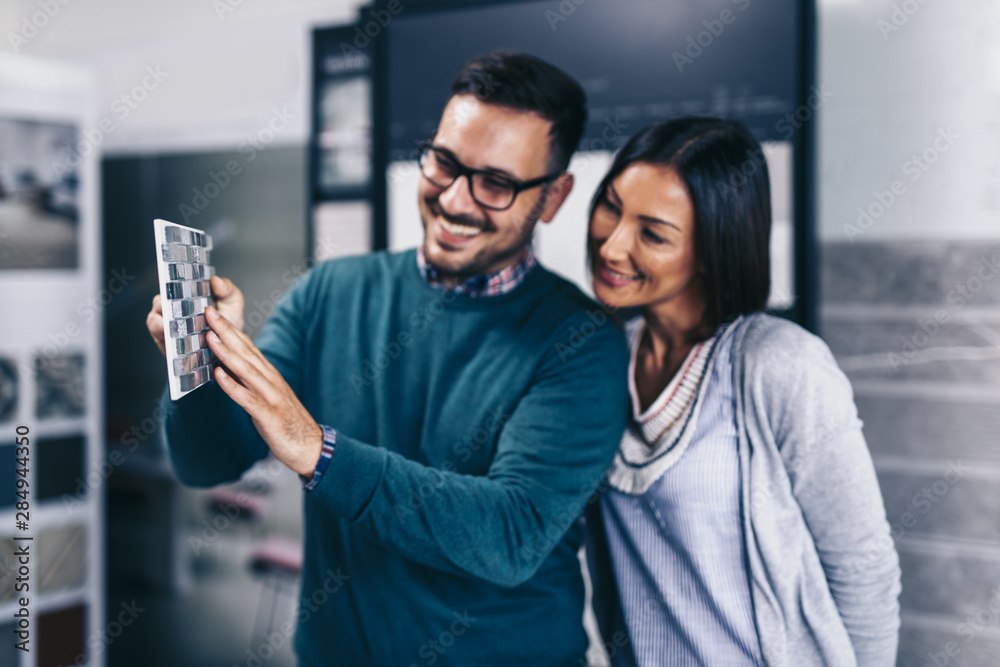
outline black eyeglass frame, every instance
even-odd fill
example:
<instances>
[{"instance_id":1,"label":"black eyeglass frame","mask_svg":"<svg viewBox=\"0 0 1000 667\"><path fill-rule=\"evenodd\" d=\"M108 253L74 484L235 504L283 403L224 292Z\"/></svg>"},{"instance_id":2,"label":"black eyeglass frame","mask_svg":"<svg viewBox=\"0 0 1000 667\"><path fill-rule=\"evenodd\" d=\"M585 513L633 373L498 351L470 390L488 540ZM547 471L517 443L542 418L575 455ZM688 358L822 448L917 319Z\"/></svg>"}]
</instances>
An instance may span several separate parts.
<instances>
[{"instance_id":1,"label":"black eyeglass frame","mask_svg":"<svg viewBox=\"0 0 1000 667\"><path fill-rule=\"evenodd\" d=\"M431 140L425 140L418 146L420 153L418 163L420 167L421 176L436 186L447 189L463 176L467 177L471 196L476 203L486 209L496 211L503 211L512 207L520 193L525 190L544 185L555 180L564 174L564 170L536 178L524 181L519 181L508 176L491 169L473 169L463 164L448 150L434 146ZM513 193L510 203L502 207L498 207L485 204L476 197L472 177L479 173L499 176L511 182L513 189ZM454 162L457 173L450 183L446 185L437 182L429 178L424 172L425 160L431 151L440 152L446 155L450 161Z\"/></svg>"}]
</instances>

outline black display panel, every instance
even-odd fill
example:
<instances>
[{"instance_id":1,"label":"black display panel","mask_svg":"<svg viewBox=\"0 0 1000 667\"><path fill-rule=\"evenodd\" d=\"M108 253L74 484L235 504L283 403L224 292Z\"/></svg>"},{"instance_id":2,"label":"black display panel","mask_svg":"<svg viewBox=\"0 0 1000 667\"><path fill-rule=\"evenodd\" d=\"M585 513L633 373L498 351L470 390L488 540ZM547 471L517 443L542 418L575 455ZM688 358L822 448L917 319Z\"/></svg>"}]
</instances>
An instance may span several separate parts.
<instances>
[{"instance_id":1,"label":"black display panel","mask_svg":"<svg viewBox=\"0 0 1000 667\"><path fill-rule=\"evenodd\" d=\"M387 100L389 160L411 159L415 143L433 133L455 74L470 56L501 47L528 51L560 67L582 83L588 95L590 117L582 146L616 148L640 127L657 120L684 115L707 114L738 119L748 125L760 140L789 140L795 129L786 118L797 106L800 57L800 0L705 0L697 2L654 0L588 0L583 3L548 1L493 3L461 8L415 11L406 6L386 27L385 66L388 78Z\"/></svg>"},{"instance_id":2,"label":"black display panel","mask_svg":"<svg viewBox=\"0 0 1000 667\"><path fill-rule=\"evenodd\" d=\"M83 486L82 481L85 477L86 448L83 436L76 436L37 440L32 453L36 462L36 482L35 497L40 500L75 495Z\"/></svg>"}]
</instances>

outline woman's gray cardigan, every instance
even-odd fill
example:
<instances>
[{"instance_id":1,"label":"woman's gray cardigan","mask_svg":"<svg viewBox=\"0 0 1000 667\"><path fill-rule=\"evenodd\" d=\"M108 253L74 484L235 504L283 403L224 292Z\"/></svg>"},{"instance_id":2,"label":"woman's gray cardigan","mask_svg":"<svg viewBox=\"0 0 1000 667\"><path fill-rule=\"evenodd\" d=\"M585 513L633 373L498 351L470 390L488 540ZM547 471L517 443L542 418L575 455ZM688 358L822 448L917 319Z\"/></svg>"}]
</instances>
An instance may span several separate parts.
<instances>
[{"instance_id":1,"label":"woman's gray cardigan","mask_svg":"<svg viewBox=\"0 0 1000 667\"><path fill-rule=\"evenodd\" d=\"M850 384L824 341L791 322L761 313L745 316L736 326L731 350L742 492L741 509L754 615L764 661L768 667L894 667L898 642L900 570L874 467L863 436ZM596 502L588 507L589 557L602 560L608 557ZM595 604L596 617L606 638L620 610ZM612 581L594 581L595 601L617 601Z\"/></svg>"},{"instance_id":2,"label":"woman's gray cardigan","mask_svg":"<svg viewBox=\"0 0 1000 667\"><path fill-rule=\"evenodd\" d=\"M763 656L768 667L797 667L808 665L893 667L896 658L899 624L900 569L873 463L865 442L849 382L825 342L787 320L756 313L739 322L731 349L742 482L742 511L755 617Z\"/></svg>"}]
</instances>

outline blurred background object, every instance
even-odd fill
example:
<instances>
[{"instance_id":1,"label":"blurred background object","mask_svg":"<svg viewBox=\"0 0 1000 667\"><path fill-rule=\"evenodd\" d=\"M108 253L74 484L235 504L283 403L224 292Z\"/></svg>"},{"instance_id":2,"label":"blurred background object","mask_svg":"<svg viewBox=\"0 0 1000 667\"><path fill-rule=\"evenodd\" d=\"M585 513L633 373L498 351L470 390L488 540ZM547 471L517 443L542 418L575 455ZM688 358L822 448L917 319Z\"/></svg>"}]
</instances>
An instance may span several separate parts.
<instances>
[{"instance_id":1,"label":"blurred background object","mask_svg":"<svg viewBox=\"0 0 1000 667\"><path fill-rule=\"evenodd\" d=\"M302 541L299 481L269 460L223 492L184 489L175 481L158 436L164 367L143 323L156 287L151 220L157 217L208 230L216 241L215 267L245 290L247 331L257 333L283 292L318 259L417 244L415 143L431 133L452 76L466 57L501 45L532 51L581 78L591 100L590 123L572 166L578 185L555 221L537 234L540 261L588 287L584 262L585 207L614 150L648 121L678 114L715 113L742 119L764 142L775 191L774 306L824 336L852 381L904 570L899 665L994 665L1000 642L1000 277L1000 5L994 0L819 0L815 2L545 0L480 1L404 0L367 5L353 0L290 0L280 3L192 0L155 4L105 0L64 4L11 0L0 5L0 33L6 41L0 72L26 71L37 59L87 68L94 82L88 122L67 123L66 113L12 113L20 98L0 94L0 434L0 480L14 479L13 429L28 422L40 438L34 453L39 485L49 489L48 512L37 568L47 563L56 608L37 631L82 638L90 665L294 664L289 639L274 647L261 638L258 610L278 621L295 618L292 600L251 569L282 568L273 540ZM5 541L13 532L13 507L0 497L0 612L14 608L4 599ZM69 323L93 333L93 346L49 353ZM0 664L70 665L78 656L39 653L10 664L2 646ZM99 156L100 178L69 163ZM40 353L56 362L40 373L29 370ZM24 293L62 294L59 307ZM70 565L81 551L90 559L79 572Z\"/></svg>"}]
</instances>

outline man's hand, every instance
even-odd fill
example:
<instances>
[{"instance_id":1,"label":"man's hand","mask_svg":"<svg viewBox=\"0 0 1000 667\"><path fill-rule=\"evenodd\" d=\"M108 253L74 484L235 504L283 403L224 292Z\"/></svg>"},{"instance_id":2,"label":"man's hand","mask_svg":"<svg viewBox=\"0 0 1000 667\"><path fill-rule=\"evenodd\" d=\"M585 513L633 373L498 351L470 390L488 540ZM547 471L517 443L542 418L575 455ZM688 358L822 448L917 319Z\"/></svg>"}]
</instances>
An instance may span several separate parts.
<instances>
[{"instance_id":1,"label":"man's hand","mask_svg":"<svg viewBox=\"0 0 1000 667\"><path fill-rule=\"evenodd\" d=\"M221 314L239 330L243 329L243 321L244 298L240 289L230 280L215 275L210 282L211 287L218 311ZM150 334L161 353L165 355L165 343L164 324L160 294L153 297L152 307L147 316L146 324Z\"/></svg>"},{"instance_id":2,"label":"man's hand","mask_svg":"<svg viewBox=\"0 0 1000 667\"><path fill-rule=\"evenodd\" d=\"M205 336L210 348L225 368L220 367L215 370L215 379L223 390L250 415L256 428L277 458L294 471L307 478L311 478L322 452L323 432L279 373L247 336L210 306L206 311L206 319L212 330Z\"/></svg>"}]
</instances>

